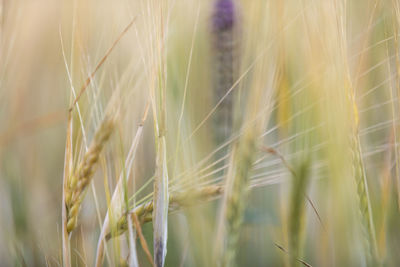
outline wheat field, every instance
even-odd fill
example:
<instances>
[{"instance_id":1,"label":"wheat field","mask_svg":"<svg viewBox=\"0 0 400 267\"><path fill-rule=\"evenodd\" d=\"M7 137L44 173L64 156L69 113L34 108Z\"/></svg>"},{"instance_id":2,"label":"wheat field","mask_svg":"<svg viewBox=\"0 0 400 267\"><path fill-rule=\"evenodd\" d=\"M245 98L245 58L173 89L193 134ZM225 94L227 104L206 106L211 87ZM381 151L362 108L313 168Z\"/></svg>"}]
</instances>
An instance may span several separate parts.
<instances>
[{"instance_id":1,"label":"wheat field","mask_svg":"<svg viewBox=\"0 0 400 267\"><path fill-rule=\"evenodd\" d=\"M163 0L57 0L0 0L0 266L365 266L400 266L400 74L400 2L396 0Z\"/></svg>"}]
</instances>

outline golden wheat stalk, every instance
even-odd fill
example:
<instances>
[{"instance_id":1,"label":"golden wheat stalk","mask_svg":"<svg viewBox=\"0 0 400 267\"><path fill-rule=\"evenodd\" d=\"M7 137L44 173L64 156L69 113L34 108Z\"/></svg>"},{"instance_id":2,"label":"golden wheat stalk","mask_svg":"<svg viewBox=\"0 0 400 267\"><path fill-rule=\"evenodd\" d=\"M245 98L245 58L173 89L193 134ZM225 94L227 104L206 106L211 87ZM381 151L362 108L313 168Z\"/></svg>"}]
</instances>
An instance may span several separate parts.
<instances>
[{"instance_id":1,"label":"golden wheat stalk","mask_svg":"<svg viewBox=\"0 0 400 267\"><path fill-rule=\"evenodd\" d=\"M115 122L113 118L105 118L96 132L93 140L77 169L68 179L65 194L65 203L67 215L67 232L70 233L74 230L77 224L78 213L87 188L95 172L99 157L102 150L109 139L113 131Z\"/></svg>"}]
</instances>

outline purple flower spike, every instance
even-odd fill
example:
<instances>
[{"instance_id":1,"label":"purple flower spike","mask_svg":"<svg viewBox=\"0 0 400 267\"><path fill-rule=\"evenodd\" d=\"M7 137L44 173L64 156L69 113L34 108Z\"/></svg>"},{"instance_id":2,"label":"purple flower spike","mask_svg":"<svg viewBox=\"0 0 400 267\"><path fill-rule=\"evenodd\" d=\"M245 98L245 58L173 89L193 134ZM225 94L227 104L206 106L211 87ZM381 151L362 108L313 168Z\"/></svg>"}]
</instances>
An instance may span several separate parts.
<instances>
[{"instance_id":1,"label":"purple flower spike","mask_svg":"<svg viewBox=\"0 0 400 267\"><path fill-rule=\"evenodd\" d=\"M214 67L214 86L213 90L214 96L214 104L218 106L214 116L214 126L215 140L216 144L220 144L225 141L231 135L233 126L233 93L226 95L233 85L237 78L237 72L236 68L239 60L238 55L235 51L237 46L238 36L237 28L239 23L238 20L237 8L235 5L235 0L215 0L210 26L212 31ZM220 104L221 98L223 100Z\"/></svg>"},{"instance_id":2,"label":"purple flower spike","mask_svg":"<svg viewBox=\"0 0 400 267\"><path fill-rule=\"evenodd\" d=\"M233 0L217 0L214 10L215 10L214 16L213 18L214 30L219 31L223 31L232 29L234 25L235 21L235 8Z\"/></svg>"}]
</instances>

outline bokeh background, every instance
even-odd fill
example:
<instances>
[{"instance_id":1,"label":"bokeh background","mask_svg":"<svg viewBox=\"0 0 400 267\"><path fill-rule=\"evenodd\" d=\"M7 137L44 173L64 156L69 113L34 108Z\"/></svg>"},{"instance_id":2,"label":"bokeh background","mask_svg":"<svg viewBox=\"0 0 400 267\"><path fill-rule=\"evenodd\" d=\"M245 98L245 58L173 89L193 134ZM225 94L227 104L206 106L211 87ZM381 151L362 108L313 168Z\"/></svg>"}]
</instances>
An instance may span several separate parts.
<instances>
[{"instance_id":1,"label":"bokeh background","mask_svg":"<svg viewBox=\"0 0 400 267\"><path fill-rule=\"evenodd\" d=\"M305 210L301 217L305 226L301 231L302 260L313 266L364 266L368 263L365 245L367 237L360 220L358 185L353 176L350 137L353 129L358 128L376 240L377 257L384 266L400 265L399 160L399 124L400 58L399 52L400 6L395 0L334 0L314 1L292 0L236 1L238 31L234 55L240 59L239 84L233 93L238 103L234 112L238 122L234 135L248 127L244 114L251 103L250 92L267 89L269 97L257 114L268 117L268 123L258 141L261 147L273 148L285 159L261 149L257 153L250 181L250 189L237 251L237 266L281 266L288 265L291 216L289 211L296 182L286 162L295 169L305 161L310 161L310 172L306 192L311 201L304 200ZM154 60L159 30L153 21L159 14L157 1L131 0L0 0L0 266L62 266L61 221L62 185L68 109L76 94L118 37L133 19L133 24L118 42L92 80L79 102L79 111L74 111L73 149L74 165L78 163L107 110L118 109L118 125L100 160L100 166L88 191L79 216L79 224L71 239L72 266L93 266L97 241L107 208L107 202L115 187L154 85ZM228 154L211 154L220 144L213 142L213 78L216 73L211 24L214 1L169 1L163 3L166 16L164 20L167 80L167 145L171 192L184 190L194 185L224 184L223 170L227 169L226 160L216 161ZM216 200L171 214L169 221L169 234L166 266L211 266L221 202ZM152 190L151 178L155 167L154 124L151 108L128 183L129 193L139 204ZM126 236L110 240L104 265L117 267L127 256ZM152 252L152 227L151 223L143 225L144 235ZM140 266L150 266L139 243L137 248Z\"/></svg>"}]
</instances>

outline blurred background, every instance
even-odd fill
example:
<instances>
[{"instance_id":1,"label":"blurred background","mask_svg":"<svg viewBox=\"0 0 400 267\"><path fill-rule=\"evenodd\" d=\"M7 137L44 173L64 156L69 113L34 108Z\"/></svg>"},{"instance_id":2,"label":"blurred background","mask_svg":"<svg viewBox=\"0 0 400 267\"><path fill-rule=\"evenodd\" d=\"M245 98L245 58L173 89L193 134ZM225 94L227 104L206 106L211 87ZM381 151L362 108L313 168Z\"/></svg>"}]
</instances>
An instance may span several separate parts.
<instances>
[{"instance_id":1,"label":"blurred background","mask_svg":"<svg viewBox=\"0 0 400 267\"><path fill-rule=\"evenodd\" d=\"M235 99L233 136L238 136L260 117L265 117L266 125L258 135L258 144L249 181L250 188L236 252L237 266L290 266L291 241L296 233L299 265L324 266L371 266L368 251L375 249L377 261L384 266L399 266L400 262L400 202L399 127L400 59L399 51L400 5L397 1L365 0L345 1L262 0L242 1L236 0L234 47L238 66L234 79L238 82L232 93ZM212 24L214 0L165 1L162 5L166 17L160 18L158 1L132 0L58 0L0 0L0 266L62 266L61 206L68 109L86 80L132 20L133 24L122 36L94 76L73 113L73 163L77 166L107 110L118 109L118 124L101 157L99 165L80 212L78 226L71 237L72 266L90 266L94 264L97 242L110 198L119 178L155 83L154 72L160 30L154 17L164 22L167 116L167 153L171 193L212 184L224 185L229 150L214 151L226 142L233 144L236 139L215 143L212 120L215 113L213 96L214 78L217 73ZM211 266L221 201L213 200L170 214L166 266ZM152 182L155 166L155 156L153 111L150 107L127 187L133 203L145 203L153 190ZM118 266L128 255L126 235L109 240L104 266ZM266 92L264 106L257 106L253 122L246 119L252 104L251 92ZM303 196L296 199L298 171L306 161L309 167ZM368 193L363 193L355 174L358 168L365 172ZM143 232L152 253L152 223L143 224ZM140 266L151 266L138 241L137 250ZM297 202L304 204L304 210L295 216L292 211ZM369 214L360 207L360 203L369 203ZM366 213L371 226L363 225ZM353 162L361 154L361 161Z\"/></svg>"}]
</instances>

